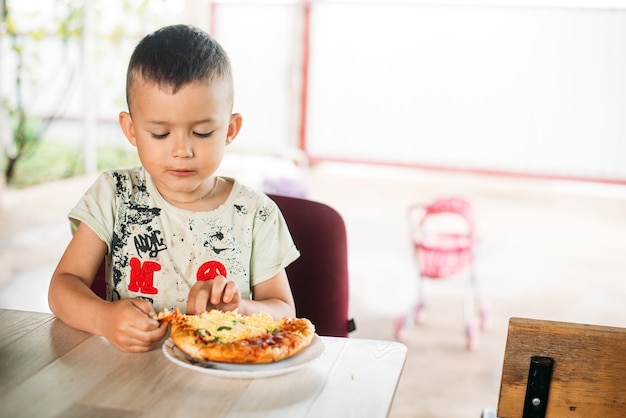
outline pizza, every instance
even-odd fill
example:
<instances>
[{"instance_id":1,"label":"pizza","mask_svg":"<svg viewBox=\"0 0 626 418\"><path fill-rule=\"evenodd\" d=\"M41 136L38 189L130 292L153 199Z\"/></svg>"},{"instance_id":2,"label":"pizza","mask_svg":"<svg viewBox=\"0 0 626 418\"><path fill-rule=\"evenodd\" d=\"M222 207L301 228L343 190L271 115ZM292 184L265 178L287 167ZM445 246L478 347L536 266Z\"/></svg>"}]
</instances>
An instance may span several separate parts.
<instances>
[{"instance_id":1,"label":"pizza","mask_svg":"<svg viewBox=\"0 0 626 418\"><path fill-rule=\"evenodd\" d=\"M292 356L310 345L316 335L314 325L306 318L282 318L276 321L268 313L258 313L251 315L243 315L235 311L224 312L219 310L212 310L196 315L184 315L177 309L171 313L167 311L159 313L158 320L170 322L170 339L183 352L194 359L208 361L247 364L259 364L279 361Z\"/></svg>"}]
</instances>

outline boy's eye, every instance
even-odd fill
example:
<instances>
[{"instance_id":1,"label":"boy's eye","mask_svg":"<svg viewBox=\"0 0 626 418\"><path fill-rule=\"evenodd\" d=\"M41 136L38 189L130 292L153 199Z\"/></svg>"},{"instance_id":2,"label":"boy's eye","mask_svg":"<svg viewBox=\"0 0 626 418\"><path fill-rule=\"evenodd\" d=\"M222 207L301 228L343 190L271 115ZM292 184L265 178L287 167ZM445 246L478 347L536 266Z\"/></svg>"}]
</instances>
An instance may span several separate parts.
<instances>
[{"instance_id":1,"label":"boy's eye","mask_svg":"<svg viewBox=\"0 0 626 418\"><path fill-rule=\"evenodd\" d=\"M194 136L195 135L200 138L207 138L211 136L213 132L203 133L198 132L194 132Z\"/></svg>"},{"instance_id":2,"label":"boy's eye","mask_svg":"<svg viewBox=\"0 0 626 418\"><path fill-rule=\"evenodd\" d=\"M155 139L164 139L170 134L168 133L160 134L152 133L151 132L151 136Z\"/></svg>"}]
</instances>

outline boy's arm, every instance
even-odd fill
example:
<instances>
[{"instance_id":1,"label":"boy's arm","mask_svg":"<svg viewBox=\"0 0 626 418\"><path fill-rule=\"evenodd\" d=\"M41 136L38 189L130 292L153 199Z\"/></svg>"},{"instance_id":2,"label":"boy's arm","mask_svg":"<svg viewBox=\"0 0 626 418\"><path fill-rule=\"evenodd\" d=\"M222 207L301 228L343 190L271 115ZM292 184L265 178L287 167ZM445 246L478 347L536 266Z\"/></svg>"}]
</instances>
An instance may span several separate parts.
<instances>
[{"instance_id":1,"label":"boy's arm","mask_svg":"<svg viewBox=\"0 0 626 418\"><path fill-rule=\"evenodd\" d=\"M288 317L295 317L296 313L295 308L295 304L287 276L285 269L281 269L273 278L262 282L256 285L252 288L253 300L241 300L240 311L250 314L263 311L269 313L273 318Z\"/></svg>"},{"instance_id":2,"label":"boy's arm","mask_svg":"<svg viewBox=\"0 0 626 418\"><path fill-rule=\"evenodd\" d=\"M105 336L113 345L124 351L146 351L156 347L167 330L167 326L161 326L154 318L154 312L149 302L141 300L124 300L116 302L106 302L92 292L90 288L96 273L106 254L106 246L94 232L86 225L81 223L62 257L51 279L48 298L50 308L57 317L70 326L93 334Z\"/></svg>"},{"instance_id":3,"label":"boy's arm","mask_svg":"<svg viewBox=\"0 0 626 418\"><path fill-rule=\"evenodd\" d=\"M93 293L90 288L96 273L106 254L106 245L85 223L80 223L57 267L53 274L50 284L48 298L49 306L55 315L72 327L96 334L97 325L94 316L90 314L99 310L106 302Z\"/></svg>"}]
</instances>

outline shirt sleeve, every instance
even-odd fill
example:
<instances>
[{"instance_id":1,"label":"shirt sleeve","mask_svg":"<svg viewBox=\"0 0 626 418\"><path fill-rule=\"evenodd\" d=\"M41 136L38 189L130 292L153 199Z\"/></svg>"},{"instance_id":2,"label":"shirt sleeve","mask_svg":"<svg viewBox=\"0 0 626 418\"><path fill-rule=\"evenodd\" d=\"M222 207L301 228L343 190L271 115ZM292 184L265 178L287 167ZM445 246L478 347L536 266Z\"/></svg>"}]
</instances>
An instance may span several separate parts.
<instances>
[{"instance_id":1,"label":"shirt sleeve","mask_svg":"<svg viewBox=\"0 0 626 418\"><path fill-rule=\"evenodd\" d=\"M253 286L274 277L281 268L285 268L300 256L299 252L294 243L285 220L277 205L270 198L265 198L261 202L255 215L255 222L252 252L250 266L250 285Z\"/></svg>"},{"instance_id":2,"label":"shirt sleeve","mask_svg":"<svg viewBox=\"0 0 626 418\"><path fill-rule=\"evenodd\" d=\"M113 177L108 173L103 173L98 178L82 197L76 205L70 212L68 216L72 233L73 235L81 222L90 227L107 246L107 250L110 254L114 219L115 191L115 185Z\"/></svg>"}]
</instances>

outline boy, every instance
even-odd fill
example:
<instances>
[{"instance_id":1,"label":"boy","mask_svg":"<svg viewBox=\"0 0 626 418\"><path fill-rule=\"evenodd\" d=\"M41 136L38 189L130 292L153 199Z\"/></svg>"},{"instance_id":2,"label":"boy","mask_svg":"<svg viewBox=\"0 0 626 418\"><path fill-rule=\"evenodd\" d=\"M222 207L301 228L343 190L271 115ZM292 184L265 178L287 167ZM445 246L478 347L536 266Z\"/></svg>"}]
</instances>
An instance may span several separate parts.
<instances>
[{"instance_id":1,"label":"boy","mask_svg":"<svg viewBox=\"0 0 626 418\"><path fill-rule=\"evenodd\" d=\"M215 176L225 149L235 138L241 128L242 116L232 112L234 98L232 74L228 58L219 44L204 32L191 26L176 25L160 29L141 40L130 59L126 89L128 112L120 112L119 121L124 135L137 150L141 167L103 172L69 215L74 234L52 277L49 290L49 306L58 318L73 327L105 337L120 350L132 352L148 351L160 346L168 327L155 319L156 312L177 307L190 315L212 309L237 310L243 314L265 311L274 317L295 317L294 302L284 268L299 256L280 211L269 198L242 185L233 179ZM102 260L106 260L107 301L98 297L90 289Z\"/></svg>"}]
</instances>

